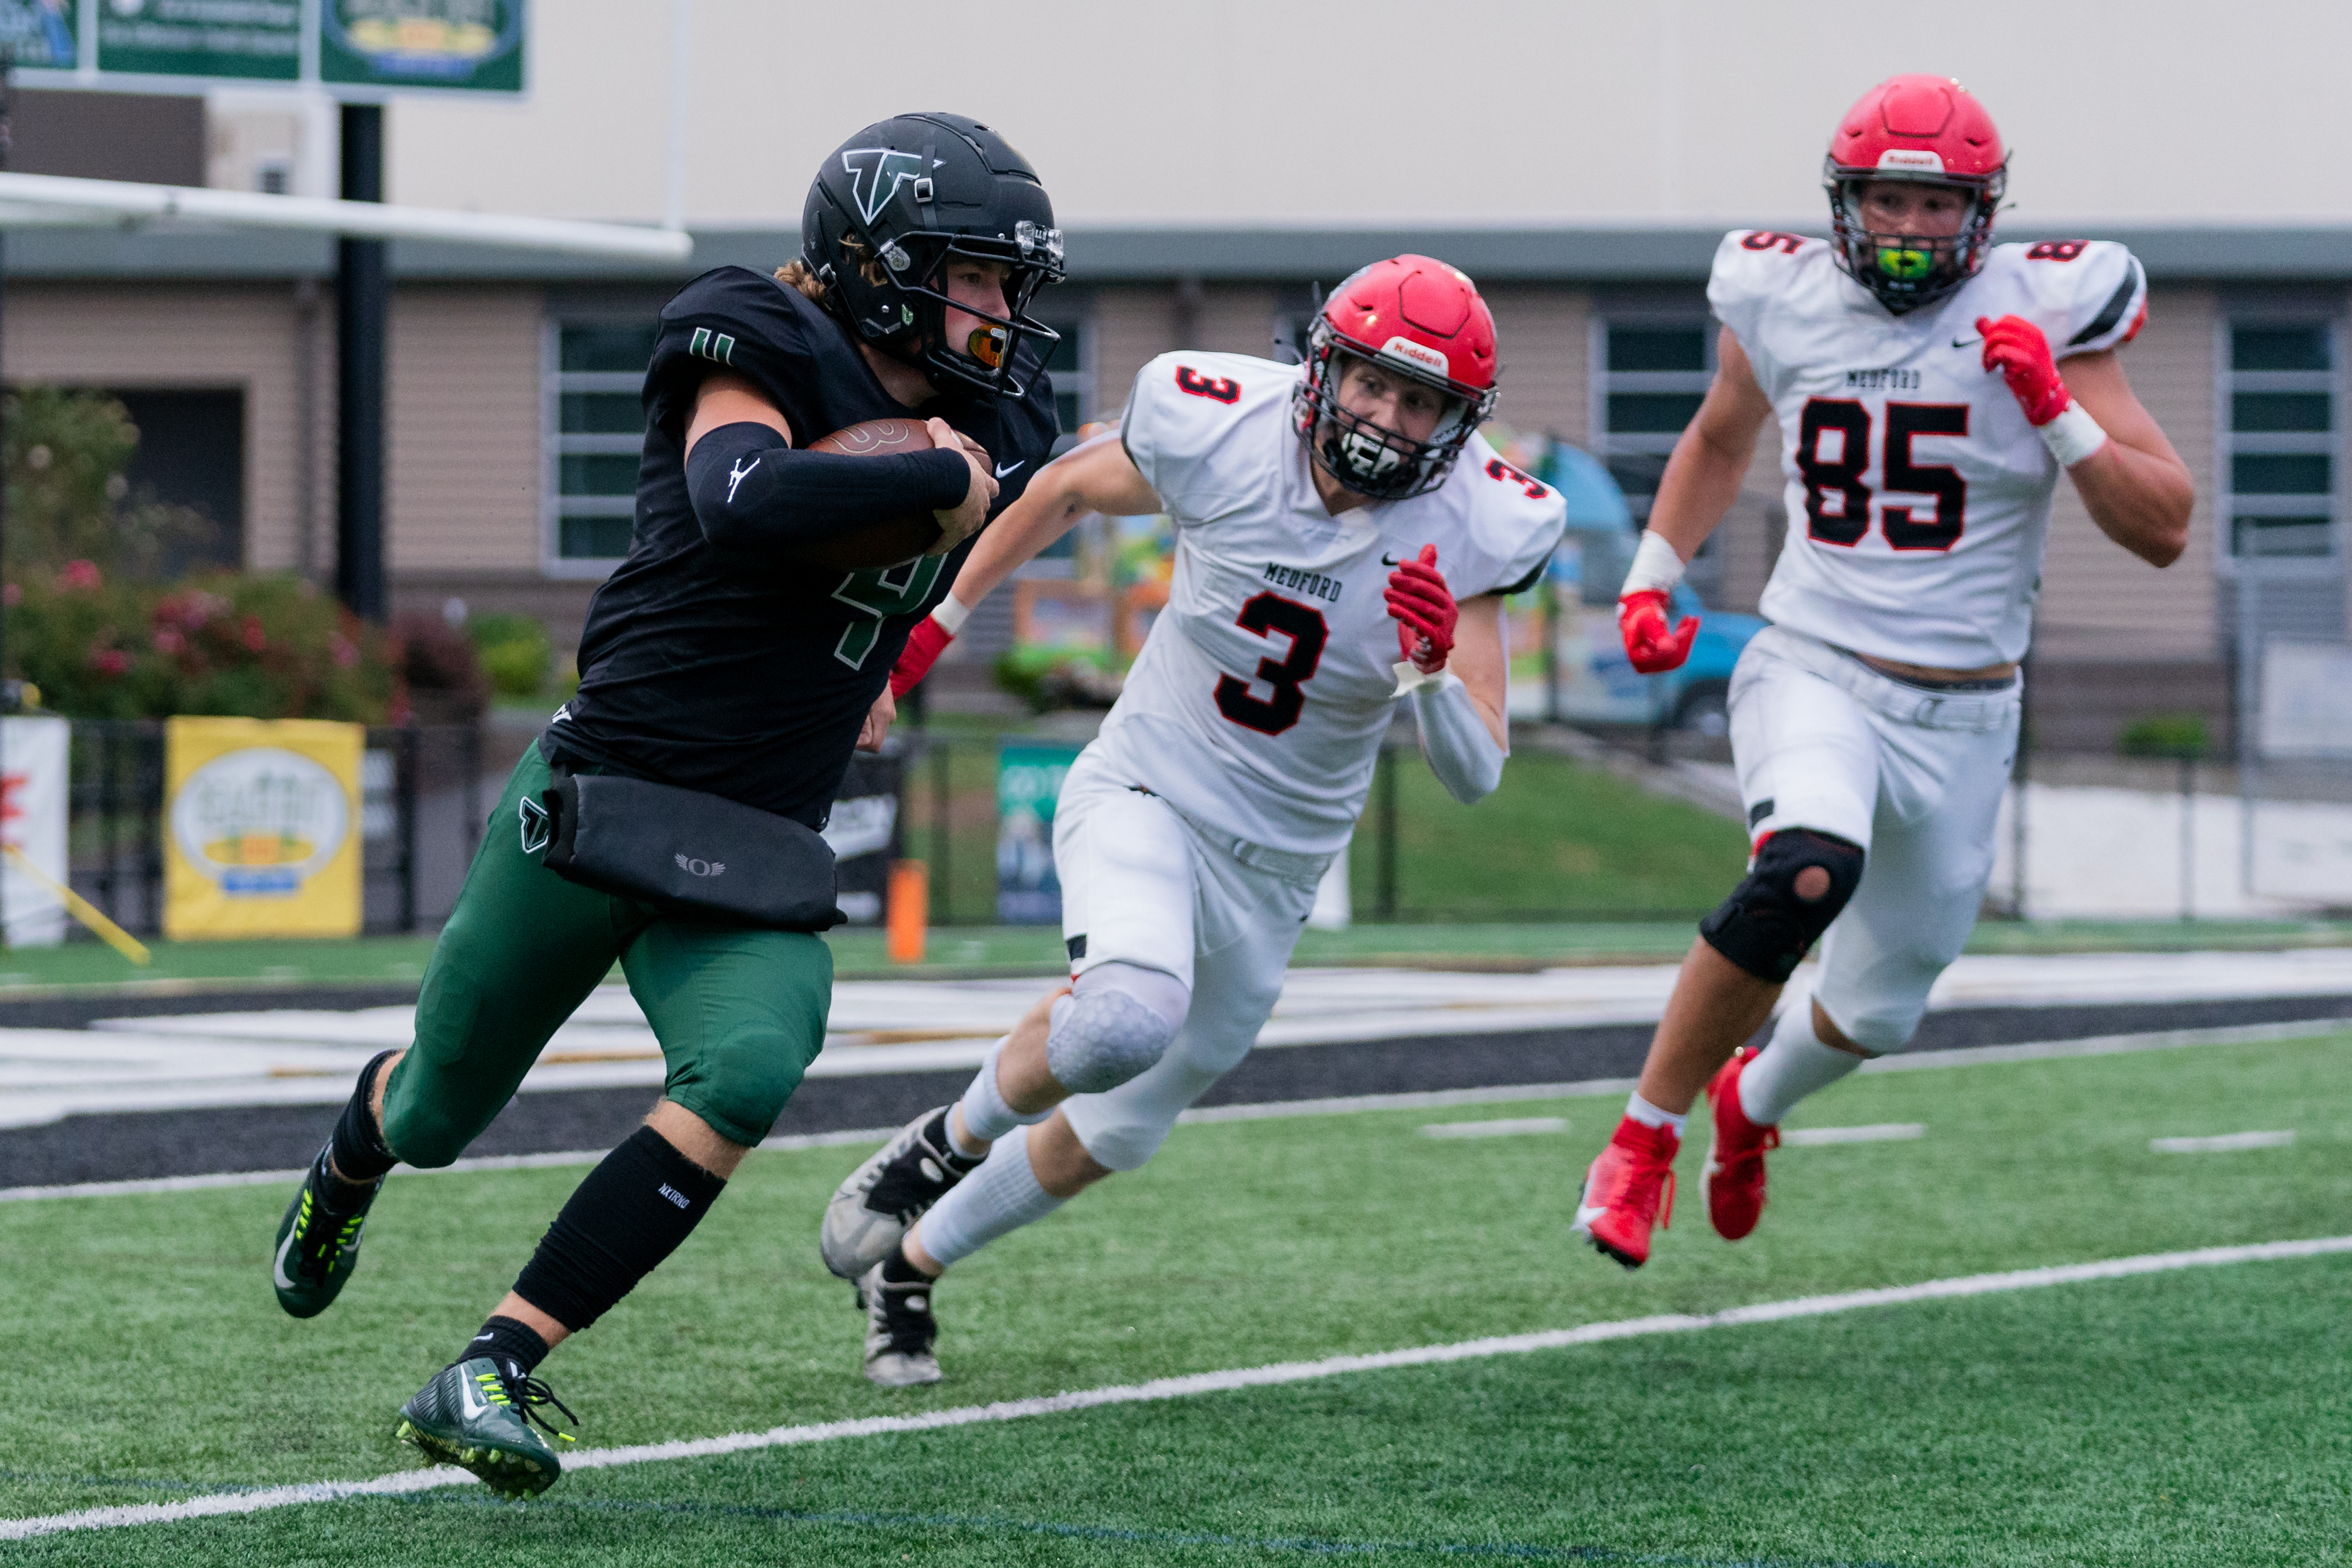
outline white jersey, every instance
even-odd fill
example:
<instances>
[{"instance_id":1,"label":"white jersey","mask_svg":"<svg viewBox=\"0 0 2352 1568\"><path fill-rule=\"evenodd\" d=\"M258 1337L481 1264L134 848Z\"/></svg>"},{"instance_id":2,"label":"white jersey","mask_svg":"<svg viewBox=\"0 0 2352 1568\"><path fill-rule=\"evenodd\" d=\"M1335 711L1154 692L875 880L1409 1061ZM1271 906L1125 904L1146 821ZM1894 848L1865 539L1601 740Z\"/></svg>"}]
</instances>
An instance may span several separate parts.
<instances>
[{"instance_id":1,"label":"white jersey","mask_svg":"<svg viewBox=\"0 0 2352 1568\"><path fill-rule=\"evenodd\" d=\"M1502 462L1475 433L1445 481L1431 493L1329 516L1319 498L1292 420L1292 396L1305 369L1229 353L1178 353L1157 358L1140 371L1121 426L1125 448L1177 526L1171 591L1096 744L1104 760L1188 816L1253 843L1303 855L1332 852L1346 845L1368 794L1380 744L1391 723L1400 643L1382 595L1395 565L1434 543L1438 568L1457 601L1532 585L1564 530L1564 504L1553 491Z\"/></svg>"},{"instance_id":2,"label":"white jersey","mask_svg":"<svg viewBox=\"0 0 2352 1568\"><path fill-rule=\"evenodd\" d=\"M1939 304L1896 318L1838 267L1828 242L1765 231L1727 234L1714 262L1707 295L1714 312L1737 337L1780 420L1789 534L1759 607L1768 619L1857 653L1932 666L1966 669L2020 660L2026 650L2058 467L1998 372L1983 369L1978 319L2019 315L2039 326L2057 358L2114 348L2131 339L2145 318L2144 271L2125 247L2110 241L1995 246L1978 274Z\"/></svg>"}]
</instances>

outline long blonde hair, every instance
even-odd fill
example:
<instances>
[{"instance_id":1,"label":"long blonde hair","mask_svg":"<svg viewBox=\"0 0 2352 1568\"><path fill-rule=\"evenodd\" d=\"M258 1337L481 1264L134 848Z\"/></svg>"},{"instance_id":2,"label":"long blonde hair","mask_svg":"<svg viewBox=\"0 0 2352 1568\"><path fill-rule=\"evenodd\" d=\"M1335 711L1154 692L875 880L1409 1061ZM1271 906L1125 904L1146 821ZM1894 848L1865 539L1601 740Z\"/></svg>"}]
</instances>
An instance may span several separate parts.
<instances>
[{"instance_id":1,"label":"long blonde hair","mask_svg":"<svg viewBox=\"0 0 2352 1568\"><path fill-rule=\"evenodd\" d=\"M776 279L797 291L812 302L822 306L825 303L826 286L803 259L795 257L775 271ZM869 285L879 286L888 281L888 274L878 259L868 254L864 244L854 236L845 236L841 242L845 251L860 261L860 273Z\"/></svg>"}]
</instances>

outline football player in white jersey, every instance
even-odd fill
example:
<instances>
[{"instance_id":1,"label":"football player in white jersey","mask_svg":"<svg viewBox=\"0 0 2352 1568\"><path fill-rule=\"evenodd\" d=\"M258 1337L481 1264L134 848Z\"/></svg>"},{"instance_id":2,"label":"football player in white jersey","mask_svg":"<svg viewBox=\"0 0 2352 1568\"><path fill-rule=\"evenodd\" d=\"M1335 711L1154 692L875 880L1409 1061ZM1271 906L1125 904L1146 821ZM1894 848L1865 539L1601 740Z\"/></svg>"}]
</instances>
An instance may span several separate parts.
<instances>
[{"instance_id":1,"label":"football player in white jersey","mask_svg":"<svg viewBox=\"0 0 2352 1568\"><path fill-rule=\"evenodd\" d=\"M1476 431L1494 403L1497 369L1493 319L1468 278L1442 261L1409 255L1370 266L1342 284L1315 321L1304 366L1215 352L1164 354L1139 371L1119 429L1051 464L985 533L940 609L908 643L892 691L919 680L972 604L1086 514L1169 514L1178 529L1171 592L1097 737L1071 767L1053 824L1072 983L1047 996L992 1051L961 1102L919 1118L843 1183L824 1215L820 1249L833 1272L857 1281L868 1318L866 1375L887 1385L937 1381L931 1282L946 1268L1108 1175L1142 1166L1185 1110L1250 1050L1279 994L1284 972L1327 865L1349 842L1398 698L1409 695L1432 771L1465 804L1495 789L1507 751L1502 596L1536 581L1564 528L1564 504L1546 486L1503 462Z\"/></svg>"},{"instance_id":2,"label":"football player in white jersey","mask_svg":"<svg viewBox=\"0 0 2352 1568\"><path fill-rule=\"evenodd\" d=\"M1825 167L1833 238L1735 231L1717 250L1707 297L1723 325L1716 379L1672 456L1619 606L1629 657L1644 673L1675 668L1687 653L1696 622L1669 628L1666 596L1737 493L1762 424L1778 419L1790 529L1759 608L1770 622L1744 650L1730 685L1730 734L1753 851L1748 877L1699 928L1620 1127L1586 1177L1574 1228L1628 1269L1646 1260L1654 1225L1668 1216L1683 1124L1704 1085L1714 1112L1704 1197L1715 1229L1738 1240L1759 1222L1778 1123L1799 1100L1913 1039L1934 980L1960 951L1990 880L1996 815L2011 771L2021 709L2020 681L2054 489L2063 468L2102 532L2156 568L2184 550L2193 493L2189 471L2131 391L2116 354L2144 321L2147 288L2140 264L2119 244L1990 244L2008 161L1991 118L1957 81L1906 75L1874 88L1838 123ZM1747 1049L1800 960L1827 933L1811 1002L1785 1009L1761 1053Z\"/></svg>"}]
</instances>

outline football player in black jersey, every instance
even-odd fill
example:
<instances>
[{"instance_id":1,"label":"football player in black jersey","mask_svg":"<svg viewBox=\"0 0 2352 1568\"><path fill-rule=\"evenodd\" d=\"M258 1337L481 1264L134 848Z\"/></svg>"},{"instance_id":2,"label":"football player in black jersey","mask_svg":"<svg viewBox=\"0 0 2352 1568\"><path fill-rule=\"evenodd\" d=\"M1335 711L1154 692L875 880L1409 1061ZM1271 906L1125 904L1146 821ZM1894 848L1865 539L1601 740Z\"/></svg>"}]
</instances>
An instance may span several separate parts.
<instances>
[{"instance_id":1,"label":"football player in black jersey","mask_svg":"<svg viewBox=\"0 0 2352 1568\"><path fill-rule=\"evenodd\" d=\"M537 1493L561 1473L537 1364L552 1345L592 1323L686 1239L748 1149L764 1138L823 1040L833 970L818 935L687 918L564 879L541 862L549 831L541 800L557 769L654 779L822 828L855 743L911 627L939 601L983 520L1019 496L1057 434L1044 358L1055 336L1028 312L1034 292L1061 276L1062 243L1046 193L1028 162L983 124L931 112L871 125L827 157L806 197L801 257L772 277L728 267L698 277L667 304L643 393L647 425L629 556L594 594L581 647L582 686L516 768L424 979L413 1046L373 1060L280 1225L271 1269L280 1305L299 1318L325 1311L352 1274L368 1207L392 1165L447 1166L505 1105L550 1037L618 960L664 1049L667 1085L644 1125L583 1179L481 1332L401 1411L399 1436L511 1494ZM885 523L929 509L940 526L928 554L860 570L819 566ZM928 415L934 448L891 457L809 451L819 439L864 421Z\"/></svg>"}]
</instances>

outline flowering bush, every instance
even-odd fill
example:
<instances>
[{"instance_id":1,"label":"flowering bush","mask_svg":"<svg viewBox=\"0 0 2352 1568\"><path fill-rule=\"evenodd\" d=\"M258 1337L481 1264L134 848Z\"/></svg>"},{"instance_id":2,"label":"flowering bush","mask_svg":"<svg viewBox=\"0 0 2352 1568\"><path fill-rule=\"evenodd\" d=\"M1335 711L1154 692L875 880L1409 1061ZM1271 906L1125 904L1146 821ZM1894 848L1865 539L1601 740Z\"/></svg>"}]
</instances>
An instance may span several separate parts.
<instances>
[{"instance_id":1,"label":"flowering bush","mask_svg":"<svg viewBox=\"0 0 2352 1568\"><path fill-rule=\"evenodd\" d=\"M76 559L53 574L31 572L2 591L8 666L39 687L45 706L70 716L99 718L161 717L174 714L322 718L381 723L394 711L396 685L382 636L294 575L214 572L167 586L112 580L88 559Z\"/></svg>"}]
</instances>

